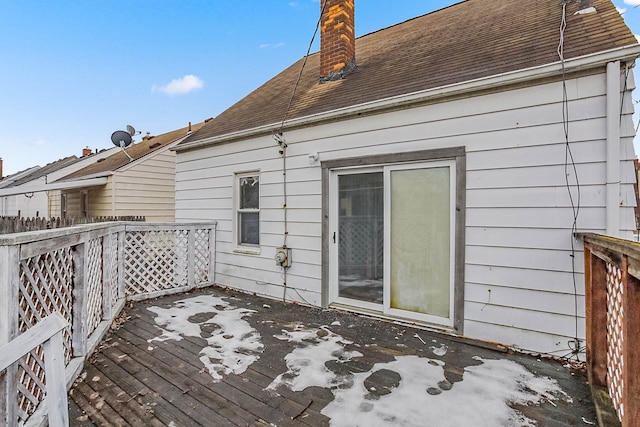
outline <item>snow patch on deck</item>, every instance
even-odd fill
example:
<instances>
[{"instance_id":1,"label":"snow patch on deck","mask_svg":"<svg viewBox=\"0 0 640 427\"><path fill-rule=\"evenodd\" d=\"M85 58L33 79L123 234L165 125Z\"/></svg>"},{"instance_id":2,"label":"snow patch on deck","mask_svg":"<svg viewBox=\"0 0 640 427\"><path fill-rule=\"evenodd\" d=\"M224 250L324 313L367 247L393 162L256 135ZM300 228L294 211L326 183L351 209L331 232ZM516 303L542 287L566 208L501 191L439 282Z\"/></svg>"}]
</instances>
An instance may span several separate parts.
<instances>
[{"instance_id":1,"label":"snow patch on deck","mask_svg":"<svg viewBox=\"0 0 640 427\"><path fill-rule=\"evenodd\" d=\"M359 425L378 426L393 424L399 426L437 425L442 427L468 425L471 421L475 427L513 426L536 426L535 422L511 407L510 404L528 405L541 403L545 400L555 400L562 391L555 380L544 377L537 377L518 364L508 360L482 360L482 364L465 368L462 381L451 384L445 378L442 361L414 356L402 356L391 362L375 364L369 372L354 373L354 384L351 388L334 390L335 399L322 410L323 414L331 418L331 426L352 426L355 419ZM366 388L364 381L374 373L383 369L399 373L401 381L389 394L381 396L372 395L371 390Z\"/></svg>"},{"instance_id":2,"label":"snow patch on deck","mask_svg":"<svg viewBox=\"0 0 640 427\"><path fill-rule=\"evenodd\" d=\"M259 355L264 349L259 332L252 327L243 317L247 316L256 311L235 307L221 298L210 295L202 295L175 302L171 308L149 307L148 310L158 314L154 321L163 330L161 335L149 340L148 342L174 340L179 341L186 337L196 337L205 339L208 345L199 352L200 359L209 373L216 382L222 380L224 375L243 373L253 363L259 359Z\"/></svg>"},{"instance_id":3,"label":"snow patch on deck","mask_svg":"<svg viewBox=\"0 0 640 427\"><path fill-rule=\"evenodd\" d=\"M335 398L320 412L331 419L331 426L411 426L434 425L442 427L468 425L471 421L475 427L514 426L536 426L535 422L514 409L512 405L532 405L555 400L566 395L555 380L545 377L538 377L519 364L509 360L497 360L474 357L478 365L465 367L462 381L451 383L445 378L444 361L416 356L398 356L391 362L375 364L369 371L353 373L345 362L363 355L356 351L346 351L345 346L352 343L325 327L317 329L298 326L293 332L285 331L276 338L297 344L296 348L285 357L288 370L276 378L266 389L272 391L283 385L296 392L312 386L330 388Z\"/></svg>"},{"instance_id":4,"label":"snow patch on deck","mask_svg":"<svg viewBox=\"0 0 640 427\"><path fill-rule=\"evenodd\" d=\"M353 358L363 356L358 351L346 351L344 346L353 343L332 332L326 327L306 329L302 326L297 326L294 331L285 331L280 335L275 335L278 339L295 343L298 347L284 357L288 370L274 379L266 389L274 392L281 385L285 385L294 391L300 391L311 386L315 386L327 388L342 387L350 385L351 375L342 375L328 369L326 365L331 362L338 364L349 361Z\"/></svg>"}]
</instances>

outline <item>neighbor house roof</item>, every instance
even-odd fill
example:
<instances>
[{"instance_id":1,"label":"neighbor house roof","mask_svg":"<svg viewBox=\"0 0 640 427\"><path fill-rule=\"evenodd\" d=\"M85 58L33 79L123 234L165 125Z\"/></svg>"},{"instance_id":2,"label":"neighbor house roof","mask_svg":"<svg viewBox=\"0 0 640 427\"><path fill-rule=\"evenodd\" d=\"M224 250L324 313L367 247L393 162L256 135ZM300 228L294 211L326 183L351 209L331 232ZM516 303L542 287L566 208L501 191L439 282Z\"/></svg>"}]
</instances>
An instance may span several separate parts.
<instances>
[{"instance_id":1,"label":"neighbor house roof","mask_svg":"<svg viewBox=\"0 0 640 427\"><path fill-rule=\"evenodd\" d=\"M40 166L36 166L20 171L10 175L4 176L0 181L0 188L10 187L18 180L40 169Z\"/></svg>"},{"instance_id":2,"label":"neighbor house roof","mask_svg":"<svg viewBox=\"0 0 640 427\"><path fill-rule=\"evenodd\" d=\"M295 97L286 115L287 120L305 117L413 93L558 62L559 58L557 51L562 17L562 0L469 0L358 38L356 42L356 69L343 80L319 84L319 52L310 56L299 81ZM193 142L280 123L284 117L303 63L304 58L293 64L188 137L178 147ZM566 7L566 29L564 33L564 58L570 59L632 45L638 43L611 2L607 0L570 1ZM575 14L580 10L595 6L596 13Z\"/></svg>"},{"instance_id":3,"label":"neighbor house roof","mask_svg":"<svg viewBox=\"0 0 640 427\"><path fill-rule=\"evenodd\" d=\"M156 136L146 136L140 141L126 148L126 154L120 150L108 157L100 159L88 166L62 178L58 181L65 181L81 179L88 177L95 177L103 175L107 175L129 164L131 159L136 160L140 159L169 145L187 136L190 130L193 132L201 128L205 122L200 123L179 129Z\"/></svg>"},{"instance_id":4,"label":"neighbor house roof","mask_svg":"<svg viewBox=\"0 0 640 427\"><path fill-rule=\"evenodd\" d=\"M13 182L11 186L18 186L32 181L36 179L41 178L51 173L71 165L79 160L77 156L73 155L74 156L69 156L50 163L42 167L41 167L26 175L21 177Z\"/></svg>"}]
</instances>

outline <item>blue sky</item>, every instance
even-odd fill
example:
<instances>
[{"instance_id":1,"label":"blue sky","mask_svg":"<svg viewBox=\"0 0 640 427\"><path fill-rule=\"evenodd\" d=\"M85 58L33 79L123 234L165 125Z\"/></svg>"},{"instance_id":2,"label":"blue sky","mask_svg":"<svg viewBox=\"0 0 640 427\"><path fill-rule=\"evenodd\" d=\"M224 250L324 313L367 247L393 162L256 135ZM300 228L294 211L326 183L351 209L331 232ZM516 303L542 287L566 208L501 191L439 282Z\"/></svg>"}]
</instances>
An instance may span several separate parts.
<instances>
[{"instance_id":1,"label":"blue sky","mask_svg":"<svg viewBox=\"0 0 640 427\"><path fill-rule=\"evenodd\" d=\"M130 124L143 133L160 134L216 115L305 54L319 14L319 0L0 0L0 155L4 160L4 175L73 155L79 155L85 146L94 149L111 148L110 134ZM452 0L358 0L356 4L356 31L359 36L456 3ZM640 33L640 0L614 0L634 34ZM636 70L636 81L640 87L640 73ZM639 89L633 99L640 99Z\"/></svg>"}]
</instances>

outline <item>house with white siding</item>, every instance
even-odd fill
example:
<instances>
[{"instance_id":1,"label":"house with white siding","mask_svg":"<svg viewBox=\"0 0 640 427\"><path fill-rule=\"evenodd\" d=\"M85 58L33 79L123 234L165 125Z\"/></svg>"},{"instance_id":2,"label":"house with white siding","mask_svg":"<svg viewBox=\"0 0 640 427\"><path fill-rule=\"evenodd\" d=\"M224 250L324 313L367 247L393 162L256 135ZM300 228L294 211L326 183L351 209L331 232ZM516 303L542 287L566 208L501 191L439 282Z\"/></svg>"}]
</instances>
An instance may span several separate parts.
<instances>
[{"instance_id":1,"label":"house with white siding","mask_svg":"<svg viewBox=\"0 0 640 427\"><path fill-rule=\"evenodd\" d=\"M41 166L35 166L7 176L0 177L0 216L17 216L21 206L20 201L15 193L9 190L16 185L15 183L36 172ZM2 160L0 159L0 164Z\"/></svg>"},{"instance_id":2,"label":"house with white siding","mask_svg":"<svg viewBox=\"0 0 640 427\"><path fill-rule=\"evenodd\" d=\"M221 285L297 303L339 308L442 330L449 333L555 355L579 353L585 336L584 266L581 241L574 234L587 231L628 238L635 231L632 103L633 75L630 71L640 52L640 46L609 0L557 1L468 0L355 39L354 0L321 1L321 51L296 62L176 145L176 221L218 220L216 252L216 281Z\"/></svg>"},{"instance_id":3,"label":"house with white siding","mask_svg":"<svg viewBox=\"0 0 640 427\"><path fill-rule=\"evenodd\" d=\"M94 151L88 148L83 148L81 157L72 155L50 163L42 167L36 166L0 180L0 193L0 216L43 217L54 217L60 215L60 190L56 188L55 181L86 166L113 153L109 150Z\"/></svg>"},{"instance_id":4,"label":"house with white siding","mask_svg":"<svg viewBox=\"0 0 640 427\"><path fill-rule=\"evenodd\" d=\"M107 157L99 158L83 168L61 178L53 185L61 191L59 209L59 216L74 218L101 217L130 217L143 216L149 222L170 222L175 220L175 152L170 150L192 132L203 126L203 122L158 135L145 135L142 140L124 149L114 148Z\"/></svg>"}]
</instances>

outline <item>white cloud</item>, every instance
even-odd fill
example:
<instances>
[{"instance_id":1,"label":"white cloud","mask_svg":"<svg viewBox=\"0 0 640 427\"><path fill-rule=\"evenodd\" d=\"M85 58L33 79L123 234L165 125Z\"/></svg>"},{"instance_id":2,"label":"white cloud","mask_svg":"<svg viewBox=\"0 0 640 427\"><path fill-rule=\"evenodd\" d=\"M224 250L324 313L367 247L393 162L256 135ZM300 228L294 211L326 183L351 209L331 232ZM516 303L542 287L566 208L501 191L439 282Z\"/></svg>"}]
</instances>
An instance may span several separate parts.
<instances>
[{"instance_id":1,"label":"white cloud","mask_svg":"<svg viewBox=\"0 0 640 427\"><path fill-rule=\"evenodd\" d=\"M289 6L295 8L299 6L299 3L295 1L293 1L288 3Z\"/></svg>"},{"instance_id":2,"label":"white cloud","mask_svg":"<svg viewBox=\"0 0 640 427\"><path fill-rule=\"evenodd\" d=\"M152 92L155 92L157 90L165 93L169 95L184 94L200 89L204 86L204 82L199 78L194 75L190 74L178 79L174 79L166 85L158 87L154 85L152 88Z\"/></svg>"},{"instance_id":3,"label":"white cloud","mask_svg":"<svg viewBox=\"0 0 640 427\"><path fill-rule=\"evenodd\" d=\"M37 147L42 147L47 145L47 141L43 139L39 139L35 141L34 144Z\"/></svg>"},{"instance_id":4,"label":"white cloud","mask_svg":"<svg viewBox=\"0 0 640 427\"><path fill-rule=\"evenodd\" d=\"M625 8L616 7L616 9L621 15L625 13L628 10Z\"/></svg>"},{"instance_id":5,"label":"white cloud","mask_svg":"<svg viewBox=\"0 0 640 427\"><path fill-rule=\"evenodd\" d=\"M640 6L640 0L624 0L624 3L631 6Z\"/></svg>"},{"instance_id":6,"label":"white cloud","mask_svg":"<svg viewBox=\"0 0 640 427\"><path fill-rule=\"evenodd\" d=\"M278 43L273 44L269 43L264 43L259 45L259 48L262 49L270 48L273 49L279 48L284 46L284 42L280 42Z\"/></svg>"}]
</instances>

